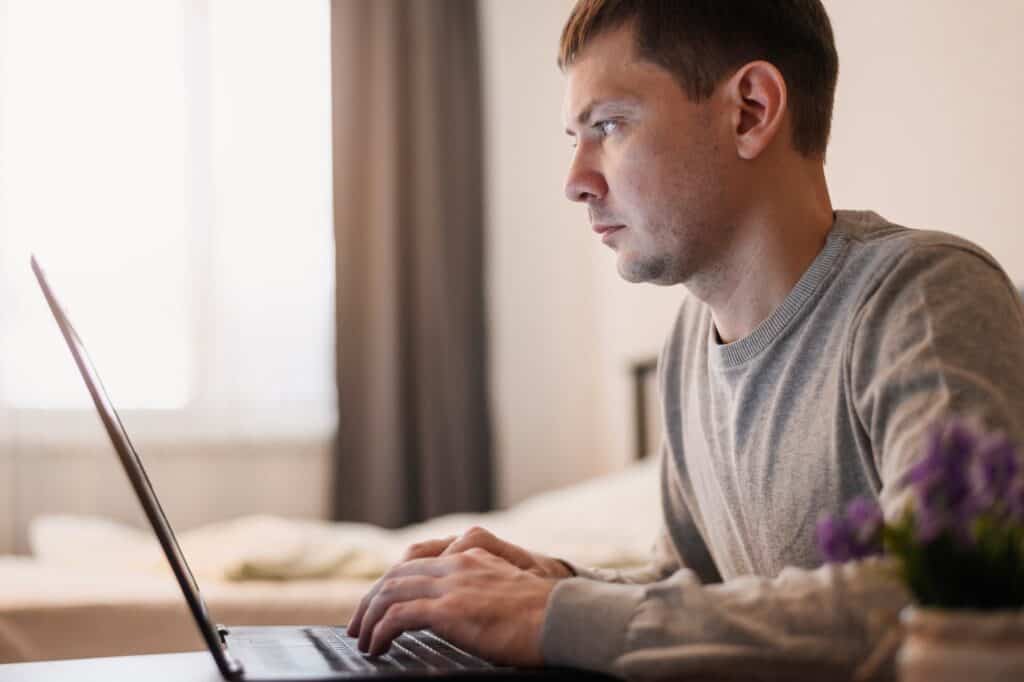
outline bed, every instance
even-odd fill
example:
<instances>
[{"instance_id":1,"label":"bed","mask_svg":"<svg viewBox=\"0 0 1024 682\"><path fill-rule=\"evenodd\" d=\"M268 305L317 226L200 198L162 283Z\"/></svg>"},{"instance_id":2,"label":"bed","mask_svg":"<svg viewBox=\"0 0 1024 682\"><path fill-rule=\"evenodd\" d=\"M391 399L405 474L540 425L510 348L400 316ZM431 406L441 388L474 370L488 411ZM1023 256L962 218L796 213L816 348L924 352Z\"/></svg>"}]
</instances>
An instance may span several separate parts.
<instances>
[{"instance_id":1,"label":"bed","mask_svg":"<svg viewBox=\"0 0 1024 682\"><path fill-rule=\"evenodd\" d=\"M620 472L531 498L507 510L440 517L421 524L390 531L366 525L254 516L202 527L180 534L179 540L214 620L228 624L345 624L368 587L414 541L456 534L477 524L517 544L587 566L628 567L645 563L660 520L655 458L644 458ZM192 651L203 647L179 589L150 533L99 518L53 516L36 519L30 529L31 557L0 556L0 663L88 657ZM636 439L637 452L645 455L651 444L650 382L653 364L647 361L634 365L636 422L648 433Z\"/></svg>"}]
</instances>

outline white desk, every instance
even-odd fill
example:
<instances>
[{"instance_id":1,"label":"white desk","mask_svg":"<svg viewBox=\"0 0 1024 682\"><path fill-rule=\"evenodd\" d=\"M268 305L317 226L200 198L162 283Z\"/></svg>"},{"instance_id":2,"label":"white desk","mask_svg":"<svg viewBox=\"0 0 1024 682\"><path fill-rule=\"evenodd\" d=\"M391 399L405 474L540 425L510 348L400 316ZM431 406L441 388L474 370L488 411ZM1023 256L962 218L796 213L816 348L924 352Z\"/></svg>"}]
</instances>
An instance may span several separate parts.
<instances>
[{"instance_id":1,"label":"white desk","mask_svg":"<svg viewBox=\"0 0 1024 682\"><path fill-rule=\"evenodd\" d=\"M224 682L211 655L204 651L184 653L64 660L0 665L0 682ZM557 680L569 680L575 682L605 682L611 678L580 671L550 669L546 671L511 671L499 678L467 675L456 678L462 682L492 682L496 679L512 682L523 680L534 682Z\"/></svg>"},{"instance_id":2,"label":"white desk","mask_svg":"<svg viewBox=\"0 0 1024 682\"><path fill-rule=\"evenodd\" d=\"M186 653L65 660L0 665L0 682L165 682L224 682L211 655L204 651Z\"/></svg>"}]
</instances>

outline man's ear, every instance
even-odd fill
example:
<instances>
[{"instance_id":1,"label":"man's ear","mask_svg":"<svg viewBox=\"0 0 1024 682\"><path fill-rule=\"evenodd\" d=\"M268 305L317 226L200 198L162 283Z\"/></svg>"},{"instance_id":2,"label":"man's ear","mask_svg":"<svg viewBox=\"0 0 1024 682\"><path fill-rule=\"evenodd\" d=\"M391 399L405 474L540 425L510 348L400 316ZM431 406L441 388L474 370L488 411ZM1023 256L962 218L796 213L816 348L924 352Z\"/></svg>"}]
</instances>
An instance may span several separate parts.
<instances>
[{"instance_id":1,"label":"man's ear","mask_svg":"<svg viewBox=\"0 0 1024 682\"><path fill-rule=\"evenodd\" d=\"M784 77L774 65L765 61L756 61L744 64L724 85L724 92L731 115L730 121L737 151L740 158L750 160L757 158L771 143L782 129L788 109L787 89Z\"/></svg>"}]
</instances>

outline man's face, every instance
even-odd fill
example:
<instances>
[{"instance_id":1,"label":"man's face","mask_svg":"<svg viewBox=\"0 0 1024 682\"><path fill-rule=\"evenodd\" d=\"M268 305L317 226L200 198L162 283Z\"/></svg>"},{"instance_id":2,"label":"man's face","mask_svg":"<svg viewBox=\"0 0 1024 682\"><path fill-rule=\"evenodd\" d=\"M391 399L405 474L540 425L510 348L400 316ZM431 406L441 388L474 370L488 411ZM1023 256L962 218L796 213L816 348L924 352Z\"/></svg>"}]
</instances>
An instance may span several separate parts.
<instances>
[{"instance_id":1,"label":"man's face","mask_svg":"<svg viewBox=\"0 0 1024 682\"><path fill-rule=\"evenodd\" d=\"M618 271L627 281L666 284L684 283L696 274L708 274L721 264L721 255L730 238L736 217L730 213L729 186L728 126L723 127L714 96L701 103L691 102L668 70L636 57L632 27L626 27L595 36L569 68L564 108L567 133L575 138L575 149L565 188L568 199L587 204L593 229L618 255Z\"/></svg>"}]
</instances>

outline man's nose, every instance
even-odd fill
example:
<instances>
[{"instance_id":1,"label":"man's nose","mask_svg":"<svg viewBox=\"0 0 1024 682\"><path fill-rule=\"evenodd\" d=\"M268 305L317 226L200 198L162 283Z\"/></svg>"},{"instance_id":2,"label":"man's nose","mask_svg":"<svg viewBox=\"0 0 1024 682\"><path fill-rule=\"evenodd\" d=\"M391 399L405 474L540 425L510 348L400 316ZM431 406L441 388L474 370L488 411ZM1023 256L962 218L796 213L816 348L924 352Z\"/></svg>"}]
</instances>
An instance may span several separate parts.
<instances>
[{"instance_id":1,"label":"man's nose","mask_svg":"<svg viewBox=\"0 0 1024 682\"><path fill-rule=\"evenodd\" d=\"M578 154L572 161L565 184L565 195L570 201L587 203L592 200L599 200L604 198L608 191L607 183L602 173L591 165L586 163L584 156Z\"/></svg>"}]
</instances>

